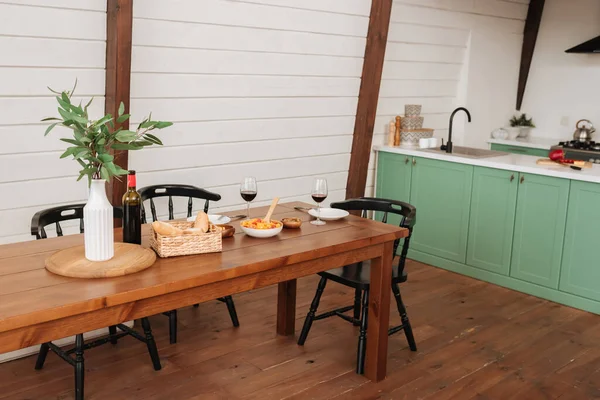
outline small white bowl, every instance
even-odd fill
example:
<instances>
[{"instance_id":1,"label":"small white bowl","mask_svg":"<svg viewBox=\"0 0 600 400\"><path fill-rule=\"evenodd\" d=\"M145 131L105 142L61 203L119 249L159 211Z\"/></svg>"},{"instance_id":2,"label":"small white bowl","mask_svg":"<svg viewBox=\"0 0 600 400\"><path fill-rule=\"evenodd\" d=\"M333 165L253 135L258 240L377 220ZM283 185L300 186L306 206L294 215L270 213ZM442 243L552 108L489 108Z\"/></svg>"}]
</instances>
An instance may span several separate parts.
<instances>
[{"instance_id":1,"label":"small white bowl","mask_svg":"<svg viewBox=\"0 0 600 400\"><path fill-rule=\"evenodd\" d=\"M272 237L277 235L281 232L283 228L283 224L279 221L281 225L277 228L269 229L259 229L247 228L240 224L240 227L244 233L245 233L249 236L259 238L267 238Z\"/></svg>"},{"instance_id":2,"label":"small white bowl","mask_svg":"<svg viewBox=\"0 0 600 400\"><path fill-rule=\"evenodd\" d=\"M345 210L333 208L320 208L320 215L318 209L310 209L308 212L310 215L316 218L319 216L321 220L328 221L332 221L341 219L347 217L349 214L349 212Z\"/></svg>"}]
</instances>

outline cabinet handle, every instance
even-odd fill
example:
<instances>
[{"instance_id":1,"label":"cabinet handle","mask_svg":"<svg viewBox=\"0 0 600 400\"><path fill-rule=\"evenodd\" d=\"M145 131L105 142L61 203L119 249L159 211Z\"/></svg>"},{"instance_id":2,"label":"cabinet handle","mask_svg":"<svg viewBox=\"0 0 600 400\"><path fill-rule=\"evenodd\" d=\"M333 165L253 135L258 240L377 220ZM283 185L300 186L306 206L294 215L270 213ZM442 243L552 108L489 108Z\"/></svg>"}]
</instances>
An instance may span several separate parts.
<instances>
[{"instance_id":1,"label":"cabinet handle","mask_svg":"<svg viewBox=\"0 0 600 400\"><path fill-rule=\"evenodd\" d=\"M514 178L514 174L513 173L510 177L510 182L512 182L513 181L515 177Z\"/></svg>"},{"instance_id":2,"label":"cabinet handle","mask_svg":"<svg viewBox=\"0 0 600 400\"><path fill-rule=\"evenodd\" d=\"M405 160L405 164L408 164L409 162L409 157L406 157Z\"/></svg>"},{"instance_id":3,"label":"cabinet handle","mask_svg":"<svg viewBox=\"0 0 600 400\"><path fill-rule=\"evenodd\" d=\"M522 184L523 183L525 179L524 175L522 175L520 179L520 183Z\"/></svg>"},{"instance_id":4,"label":"cabinet handle","mask_svg":"<svg viewBox=\"0 0 600 400\"><path fill-rule=\"evenodd\" d=\"M416 164L416 160L413 156L412 163L412 165L415 166Z\"/></svg>"}]
</instances>

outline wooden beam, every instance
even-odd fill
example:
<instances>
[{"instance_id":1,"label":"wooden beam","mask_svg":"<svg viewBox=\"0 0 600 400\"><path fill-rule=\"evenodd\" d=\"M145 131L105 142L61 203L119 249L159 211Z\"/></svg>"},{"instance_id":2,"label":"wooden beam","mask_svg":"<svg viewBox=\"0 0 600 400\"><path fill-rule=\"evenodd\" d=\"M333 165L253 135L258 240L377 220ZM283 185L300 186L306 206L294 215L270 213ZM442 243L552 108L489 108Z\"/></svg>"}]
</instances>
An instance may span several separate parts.
<instances>
[{"instance_id":1,"label":"wooden beam","mask_svg":"<svg viewBox=\"0 0 600 400\"><path fill-rule=\"evenodd\" d=\"M531 0L529 6L525 24L520 66L517 97L516 108L519 111L521 108L525 91L536 42L540 24L542 17L545 0Z\"/></svg>"},{"instance_id":2,"label":"wooden beam","mask_svg":"<svg viewBox=\"0 0 600 400\"><path fill-rule=\"evenodd\" d=\"M131 53L132 42L133 0L107 0L107 23L106 46L105 112L116 116L121 102L125 104L125 112L129 114L130 104ZM121 205L122 197L126 190L126 180L121 177L121 180L113 179L107 189L109 199L114 206ZM114 151L115 163L128 170L128 151ZM121 126L125 129L130 128L127 120ZM120 226L120 222L114 222Z\"/></svg>"},{"instance_id":3,"label":"wooden beam","mask_svg":"<svg viewBox=\"0 0 600 400\"><path fill-rule=\"evenodd\" d=\"M359 95L354 128L353 141L346 190L346 198L360 197L364 195L370 155L382 73L392 5L392 0L373 0L371 8Z\"/></svg>"}]
</instances>

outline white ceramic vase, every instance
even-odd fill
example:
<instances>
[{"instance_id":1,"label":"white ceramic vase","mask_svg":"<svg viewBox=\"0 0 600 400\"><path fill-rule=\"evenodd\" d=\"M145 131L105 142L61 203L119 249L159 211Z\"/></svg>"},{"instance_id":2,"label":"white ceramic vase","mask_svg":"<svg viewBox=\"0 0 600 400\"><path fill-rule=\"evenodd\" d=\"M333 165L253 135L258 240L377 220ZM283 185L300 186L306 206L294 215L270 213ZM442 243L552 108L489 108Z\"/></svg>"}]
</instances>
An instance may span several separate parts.
<instances>
[{"instance_id":1,"label":"white ceramic vase","mask_svg":"<svg viewBox=\"0 0 600 400\"><path fill-rule=\"evenodd\" d=\"M106 195L106 181L99 179L93 179L91 183L88 202L84 207L84 228L85 250L85 257L91 261L103 261L111 259L114 255L113 208Z\"/></svg>"}]
</instances>

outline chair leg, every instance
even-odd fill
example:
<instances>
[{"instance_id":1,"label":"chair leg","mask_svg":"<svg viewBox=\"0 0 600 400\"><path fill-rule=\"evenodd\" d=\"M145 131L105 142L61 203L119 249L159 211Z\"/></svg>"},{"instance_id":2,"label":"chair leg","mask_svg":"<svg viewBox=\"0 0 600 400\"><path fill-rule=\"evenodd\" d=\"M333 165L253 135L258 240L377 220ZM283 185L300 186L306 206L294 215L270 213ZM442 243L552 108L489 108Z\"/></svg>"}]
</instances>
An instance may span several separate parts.
<instances>
[{"instance_id":1,"label":"chair leg","mask_svg":"<svg viewBox=\"0 0 600 400\"><path fill-rule=\"evenodd\" d=\"M362 293L361 289L356 288L355 291L354 305L353 312L353 317L355 321L353 324L355 326L359 326L360 324L361 308L361 297Z\"/></svg>"},{"instance_id":2,"label":"chair leg","mask_svg":"<svg viewBox=\"0 0 600 400\"><path fill-rule=\"evenodd\" d=\"M46 359L49 350L49 346L48 343L43 343L40 348L40 349L37 360L35 365L35 369L37 370L41 370L42 369Z\"/></svg>"},{"instance_id":3,"label":"chair leg","mask_svg":"<svg viewBox=\"0 0 600 400\"><path fill-rule=\"evenodd\" d=\"M117 331L117 327L113 325L114 326L109 326L109 331L110 343L114 345L118 344L117 343L117 339L116 337Z\"/></svg>"},{"instance_id":4,"label":"chair leg","mask_svg":"<svg viewBox=\"0 0 600 400\"><path fill-rule=\"evenodd\" d=\"M401 318L403 329L407 339L411 351L417 351L417 348L412 329L409 319L407 315L406 309L401 297L399 288L398 284L392 284L392 289L396 302L399 314Z\"/></svg>"},{"instance_id":5,"label":"chair leg","mask_svg":"<svg viewBox=\"0 0 600 400\"><path fill-rule=\"evenodd\" d=\"M141 319L141 323L145 334L145 340L153 365L154 369L157 371L161 369L161 365L159 356L157 348L152 332L151 328L150 323L147 317Z\"/></svg>"},{"instance_id":6,"label":"chair leg","mask_svg":"<svg viewBox=\"0 0 600 400\"><path fill-rule=\"evenodd\" d=\"M84 343L83 334L76 334L75 359L75 400L84 400L84 375L85 371L84 362L84 352L83 347Z\"/></svg>"},{"instance_id":7,"label":"chair leg","mask_svg":"<svg viewBox=\"0 0 600 400\"><path fill-rule=\"evenodd\" d=\"M360 322L360 330L358 343L357 358L357 368L356 373L362 375L364 372L364 368L366 352L367 331L368 321L368 312L369 290L365 290L362 301L362 314Z\"/></svg>"},{"instance_id":8,"label":"chair leg","mask_svg":"<svg viewBox=\"0 0 600 400\"><path fill-rule=\"evenodd\" d=\"M232 323L234 327L239 327L239 322L234 302L232 296L225 296L224 298L229 312Z\"/></svg>"},{"instance_id":9,"label":"chair leg","mask_svg":"<svg viewBox=\"0 0 600 400\"><path fill-rule=\"evenodd\" d=\"M173 310L168 313L169 320L169 326L170 344L175 344L177 341L177 310Z\"/></svg>"},{"instance_id":10,"label":"chair leg","mask_svg":"<svg viewBox=\"0 0 600 400\"><path fill-rule=\"evenodd\" d=\"M327 282L327 278L322 277L318 285L317 290L312 302L308 313L303 326L300 336L298 340L298 345L304 345L311 327L317 310L320 302L321 297L325 288Z\"/></svg>"}]
</instances>

